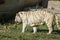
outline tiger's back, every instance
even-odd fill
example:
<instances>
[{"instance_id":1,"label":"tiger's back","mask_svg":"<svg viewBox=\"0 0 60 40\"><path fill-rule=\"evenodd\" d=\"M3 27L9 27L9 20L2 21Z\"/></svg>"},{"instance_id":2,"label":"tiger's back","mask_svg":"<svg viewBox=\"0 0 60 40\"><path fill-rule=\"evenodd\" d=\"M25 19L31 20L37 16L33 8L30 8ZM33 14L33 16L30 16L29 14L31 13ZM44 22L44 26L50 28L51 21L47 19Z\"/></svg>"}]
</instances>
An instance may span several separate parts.
<instances>
[{"instance_id":1,"label":"tiger's back","mask_svg":"<svg viewBox=\"0 0 60 40\"><path fill-rule=\"evenodd\" d=\"M22 17L26 19L25 20L27 21L27 25L28 24L32 25L30 24L38 25L43 22L47 22L50 17L55 15L52 14L54 13L51 13L45 10L36 10L38 11L33 11L23 12L22 11L23 15L26 15ZM25 17L25 16L26 16L27 17ZM24 19L23 18L23 20L24 20Z\"/></svg>"}]
</instances>

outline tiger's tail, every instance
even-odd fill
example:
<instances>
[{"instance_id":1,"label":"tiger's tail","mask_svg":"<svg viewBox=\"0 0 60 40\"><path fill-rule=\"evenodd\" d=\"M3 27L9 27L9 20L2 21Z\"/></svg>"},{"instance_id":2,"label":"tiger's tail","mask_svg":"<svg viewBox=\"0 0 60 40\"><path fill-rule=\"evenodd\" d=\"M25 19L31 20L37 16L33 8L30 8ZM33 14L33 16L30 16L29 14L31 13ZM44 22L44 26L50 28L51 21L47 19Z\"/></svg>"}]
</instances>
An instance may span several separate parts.
<instances>
[{"instance_id":1,"label":"tiger's tail","mask_svg":"<svg viewBox=\"0 0 60 40\"><path fill-rule=\"evenodd\" d=\"M57 28L60 30L59 22L58 17L59 16L55 15L55 20Z\"/></svg>"}]
</instances>

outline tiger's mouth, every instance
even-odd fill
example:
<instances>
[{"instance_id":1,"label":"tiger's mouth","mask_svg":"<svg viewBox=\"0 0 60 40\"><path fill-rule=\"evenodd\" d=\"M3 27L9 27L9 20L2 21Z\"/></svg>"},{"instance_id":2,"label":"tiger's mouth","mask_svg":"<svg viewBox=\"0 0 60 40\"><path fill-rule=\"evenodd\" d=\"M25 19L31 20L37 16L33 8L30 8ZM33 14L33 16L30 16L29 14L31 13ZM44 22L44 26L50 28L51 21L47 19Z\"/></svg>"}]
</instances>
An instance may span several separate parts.
<instances>
[{"instance_id":1,"label":"tiger's mouth","mask_svg":"<svg viewBox=\"0 0 60 40\"><path fill-rule=\"evenodd\" d=\"M15 24L21 24L23 22L15 22Z\"/></svg>"}]
</instances>

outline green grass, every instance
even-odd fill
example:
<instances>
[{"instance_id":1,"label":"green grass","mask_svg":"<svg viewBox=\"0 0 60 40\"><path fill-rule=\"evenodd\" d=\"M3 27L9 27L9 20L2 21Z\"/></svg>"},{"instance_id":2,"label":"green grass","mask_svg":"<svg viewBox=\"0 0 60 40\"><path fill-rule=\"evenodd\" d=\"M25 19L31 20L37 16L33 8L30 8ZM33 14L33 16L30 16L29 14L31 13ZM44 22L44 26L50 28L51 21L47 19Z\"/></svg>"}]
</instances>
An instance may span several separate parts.
<instances>
[{"instance_id":1,"label":"green grass","mask_svg":"<svg viewBox=\"0 0 60 40\"><path fill-rule=\"evenodd\" d=\"M5 29L5 32L0 32L0 40L60 40L60 34L56 27L53 28L55 28L53 33L49 35L47 35L48 29L46 26L47 25L42 25L38 27L38 32L34 34L33 35L32 28L33 27L27 27L25 31L25 33L21 33L22 27L22 25L20 23L17 27L13 27L12 29L12 26L9 30ZM0 30L2 30L3 29L4 31L3 26L4 25L0 25ZM13 25L11 24L10 24L11 26Z\"/></svg>"}]
</instances>

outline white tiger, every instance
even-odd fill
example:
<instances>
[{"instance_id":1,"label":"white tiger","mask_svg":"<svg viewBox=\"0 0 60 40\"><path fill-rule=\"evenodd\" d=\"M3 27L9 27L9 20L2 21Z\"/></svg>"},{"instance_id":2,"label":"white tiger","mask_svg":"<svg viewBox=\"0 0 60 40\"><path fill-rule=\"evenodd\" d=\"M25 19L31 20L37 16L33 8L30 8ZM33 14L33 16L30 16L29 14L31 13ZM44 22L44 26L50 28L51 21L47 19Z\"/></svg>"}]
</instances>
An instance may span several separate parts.
<instances>
[{"instance_id":1,"label":"white tiger","mask_svg":"<svg viewBox=\"0 0 60 40\"><path fill-rule=\"evenodd\" d=\"M18 23L22 22L23 25L22 32L24 32L27 25L32 26L33 26L33 32L34 34L37 30L37 25L40 25L45 22L49 30L48 34L51 34L53 30L52 25L53 20L55 15L54 14L54 13L46 11L47 10L38 10L34 11L25 11L19 12L17 13L15 18L15 22L19 22ZM56 22L57 22L57 21L56 20ZM58 26L58 28L59 28L59 27Z\"/></svg>"}]
</instances>

